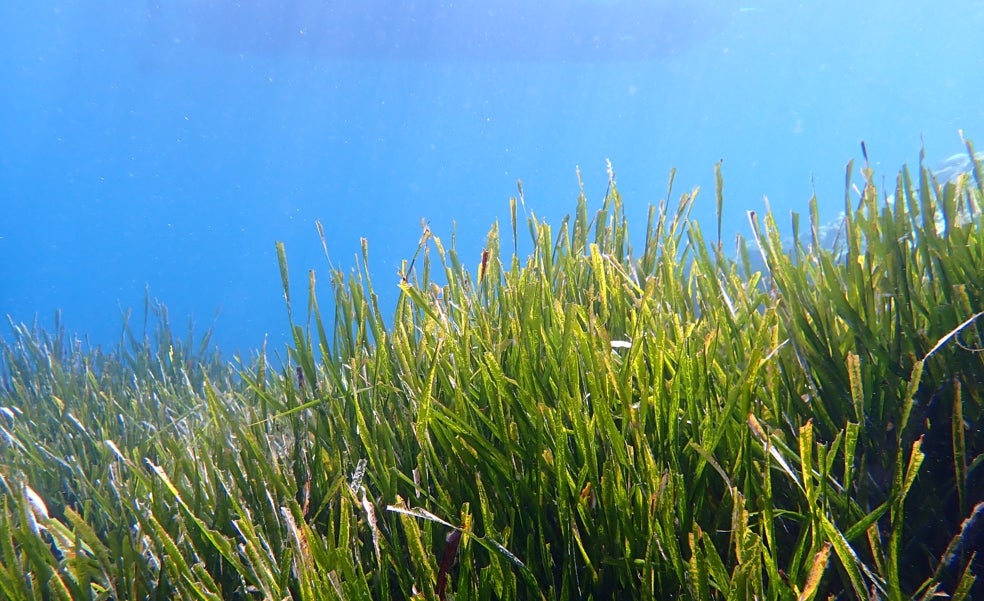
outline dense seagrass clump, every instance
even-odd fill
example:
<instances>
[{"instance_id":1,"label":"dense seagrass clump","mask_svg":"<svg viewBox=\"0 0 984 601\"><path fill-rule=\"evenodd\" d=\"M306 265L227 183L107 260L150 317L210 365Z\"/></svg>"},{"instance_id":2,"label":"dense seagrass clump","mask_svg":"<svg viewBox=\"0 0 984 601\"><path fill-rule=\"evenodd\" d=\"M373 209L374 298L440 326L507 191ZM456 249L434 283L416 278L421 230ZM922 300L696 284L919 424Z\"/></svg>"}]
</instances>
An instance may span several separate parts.
<instances>
[{"instance_id":1,"label":"dense seagrass clump","mask_svg":"<svg viewBox=\"0 0 984 601\"><path fill-rule=\"evenodd\" d=\"M162 308L154 333L132 334L111 354L87 349L58 329L52 334L15 324L0 349L0 596L6 599L651 599L969 598L984 567L976 551L984 546L984 238L981 231L984 191L979 164L953 181L936 182L927 170L901 171L889 203L866 165L858 203L847 195L841 247L824 248L814 201L806 233L793 217L793 243L784 243L772 214L752 219L755 236L731 259L720 238L709 244L689 215L697 190L650 210L646 231L635 248L613 179L600 209L592 214L582 193L573 216L554 228L529 216L529 251L516 214L524 199L512 200L511 247L504 253L494 225L474 274L428 229L402 274L395 315L383 315L365 262L350 273L331 269L332 309L322 314L313 271L303 312L289 283L285 248L277 247L293 340L282 367L271 367L264 352L230 367L201 342L174 339Z\"/></svg>"}]
</instances>

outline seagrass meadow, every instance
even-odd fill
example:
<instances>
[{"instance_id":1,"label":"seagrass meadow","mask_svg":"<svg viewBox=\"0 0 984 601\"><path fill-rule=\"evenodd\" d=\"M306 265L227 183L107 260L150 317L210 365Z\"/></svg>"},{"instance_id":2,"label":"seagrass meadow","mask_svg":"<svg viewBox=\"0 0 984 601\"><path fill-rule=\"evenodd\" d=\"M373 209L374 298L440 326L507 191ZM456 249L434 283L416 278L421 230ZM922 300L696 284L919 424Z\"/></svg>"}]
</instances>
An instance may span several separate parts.
<instances>
[{"instance_id":1,"label":"seagrass meadow","mask_svg":"<svg viewBox=\"0 0 984 601\"><path fill-rule=\"evenodd\" d=\"M394 313L381 314L365 251L356 269L329 271L332 308L322 313L313 271L308 290L290 289L286 248L277 247L293 341L282 360L269 362L265 350L230 365L204 339L174 335L163 306L147 303L143 331L129 326L116 350L89 349L57 326L51 332L13 323L3 341L0 380L0 597L6 599L798 599L984 599L984 515L984 250L981 165L951 182L937 182L927 169L905 170L883 191L867 164L859 169L859 196L849 185L842 232L835 248L822 247L815 200L808 220L792 219L792 237L784 240L772 214L752 215L754 239L726 245L706 235L689 216L697 190L653 208L633 249L621 199L612 179L600 210L590 211L583 193L572 216L553 228L532 215L521 223L522 194L511 202L510 232L491 227L481 265L474 274L429 230L405 268ZM719 169L716 201L721 215L723 184Z\"/></svg>"}]
</instances>

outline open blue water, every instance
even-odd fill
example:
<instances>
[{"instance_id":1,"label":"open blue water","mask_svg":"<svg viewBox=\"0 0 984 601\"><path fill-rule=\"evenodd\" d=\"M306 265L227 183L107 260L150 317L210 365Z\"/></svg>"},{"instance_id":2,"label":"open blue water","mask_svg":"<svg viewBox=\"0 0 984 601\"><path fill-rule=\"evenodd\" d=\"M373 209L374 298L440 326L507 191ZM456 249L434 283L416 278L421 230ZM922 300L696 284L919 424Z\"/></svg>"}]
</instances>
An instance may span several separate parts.
<instances>
[{"instance_id":1,"label":"open blue water","mask_svg":"<svg viewBox=\"0 0 984 601\"><path fill-rule=\"evenodd\" d=\"M296 288L303 293L308 269L317 269L327 303L327 267L313 223L323 221L334 265L354 267L361 237L369 240L372 274L385 304L396 299L399 263L414 254L424 218L446 243L454 230L462 258L477 265L488 227L497 218L508 232L508 200L522 179L528 208L555 224L575 206L579 165L590 200L597 206L605 194L607 158L641 233L647 204L664 199L668 172L677 167L675 196L700 184L704 191L693 215L714 230L713 167L724 160L726 222L731 232L746 229L745 210L763 210L765 195L782 220L817 192L826 217L843 208L845 166L865 140L875 167L890 180L903 162L914 164L924 144L930 167L962 149L958 129L984 147L984 46L984 2L976 0L897 1L663 0L423 1L195 0L144 2L32 0L0 3L0 315L49 326L57 309L68 329L104 346L119 341L122 307L142 311L145 290L165 303L178 330L192 317L229 354L257 348L267 335L276 349L288 336L273 242L285 241Z\"/></svg>"}]
</instances>

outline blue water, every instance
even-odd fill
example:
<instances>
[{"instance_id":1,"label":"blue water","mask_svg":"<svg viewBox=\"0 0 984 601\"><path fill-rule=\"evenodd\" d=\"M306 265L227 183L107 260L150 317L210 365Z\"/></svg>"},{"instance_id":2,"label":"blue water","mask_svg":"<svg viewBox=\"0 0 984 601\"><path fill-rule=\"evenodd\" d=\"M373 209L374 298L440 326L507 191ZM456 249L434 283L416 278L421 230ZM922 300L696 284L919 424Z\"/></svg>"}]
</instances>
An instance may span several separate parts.
<instances>
[{"instance_id":1,"label":"blue water","mask_svg":"<svg viewBox=\"0 0 984 601\"><path fill-rule=\"evenodd\" d=\"M704 190L693 215L714 230L713 167L723 159L728 232L747 230L745 211L763 209L765 196L782 221L817 193L824 215L832 217L844 206L844 168L864 139L876 170L889 179L924 146L930 166L962 150L958 129L984 146L984 54L977 36L984 28L984 2L705 0L670 3L639 0L442 2L193 1L135 2L3 2L0 16L0 314L50 327L57 309L69 329L104 347L119 341L122 309L142 310L145 292L167 304L175 329L214 327L214 339L227 354L256 349L266 337L279 349L288 335L273 242L285 241L296 290L303 294L309 269L317 270L323 303L329 298L327 267L313 223L323 221L333 263L347 270L355 266L360 238L368 238L374 281L386 305L396 298L400 261L414 255L423 219L448 244L453 232L463 259L477 265L488 227L497 218L508 232L508 200L522 179L528 209L556 224L575 206L579 165L590 201L599 206L605 192L607 158L641 233L647 204L664 199L669 169L677 168L674 197L698 185Z\"/></svg>"}]
</instances>

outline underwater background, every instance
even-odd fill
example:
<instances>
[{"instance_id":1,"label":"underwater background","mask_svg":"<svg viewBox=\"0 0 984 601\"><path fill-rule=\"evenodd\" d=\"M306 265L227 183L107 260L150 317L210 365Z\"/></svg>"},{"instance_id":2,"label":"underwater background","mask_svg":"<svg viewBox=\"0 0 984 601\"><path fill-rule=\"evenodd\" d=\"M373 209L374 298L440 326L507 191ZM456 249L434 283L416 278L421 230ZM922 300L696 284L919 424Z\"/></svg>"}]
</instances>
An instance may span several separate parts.
<instances>
[{"instance_id":1,"label":"underwater background","mask_svg":"<svg viewBox=\"0 0 984 601\"><path fill-rule=\"evenodd\" d=\"M192 318L197 332L212 326L214 341L229 355L269 345L280 349L289 335L273 241L284 240L298 289L303 290L311 267L326 288L329 274L314 222L323 222L332 262L346 270L355 265L361 238L368 239L371 274L384 306L396 300L401 262L414 256L423 220L448 245L453 235L462 260L477 267L491 222L509 223L509 200L522 179L527 209L555 224L574 207L580 170L591 207L603 200L610 159L635 230L643 234L647 205L665 198L670 168L677 168L672 198L699 185L703 191L692 214L710 231L715 218L714 165L723 160L726 234L747 230L746 210L764 210L766 195L781 224L817 194L823 219L833 219L844 206L844 165L866 145L877 174L892 179L901 163L916 164L922 147L932 168L963 149L958 130L980 143L984 129L983 1L851 2L585 0L424 2L209 1L129 2L41 0L0 4L0 315L50 328L59 309L63 324L93 345L113 346L122 334L121 312L133 307L138 329L146 293L166 304L177 333Z\"/></svg>"}]
</instances>

